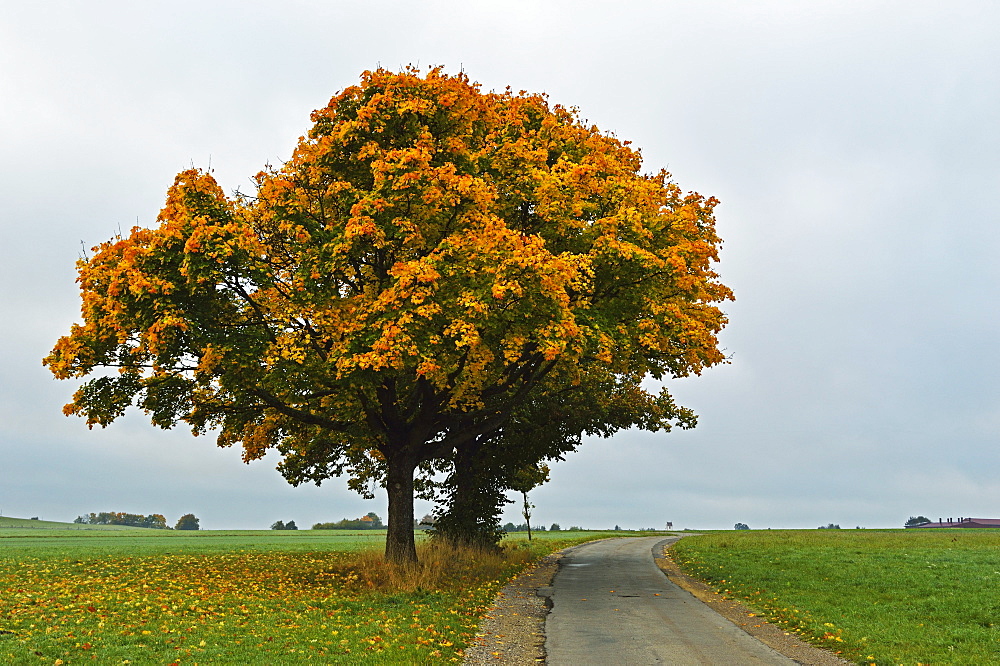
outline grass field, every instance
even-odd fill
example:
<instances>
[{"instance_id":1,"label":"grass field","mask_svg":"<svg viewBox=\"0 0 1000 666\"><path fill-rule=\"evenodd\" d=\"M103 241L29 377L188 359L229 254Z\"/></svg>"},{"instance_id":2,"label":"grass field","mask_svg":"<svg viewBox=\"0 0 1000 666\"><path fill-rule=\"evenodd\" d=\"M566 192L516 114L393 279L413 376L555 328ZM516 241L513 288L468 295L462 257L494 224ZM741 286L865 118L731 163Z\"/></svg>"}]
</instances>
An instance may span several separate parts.
<instances>
[{"instance_id":1,"label":"grass field","mask_svg":"<svg viewBox=\"0 0 1000 666\"><path fill-rule=\"evenodd\" d=\"M683 539L673 547L674 558L681 567L732 598L739 599L768 619L856 662L870 664L1000 664L1000 530L959 529L953 530L863 530L743 531L712 533Z\"/></svg>"},{"instance_id":2,"label":"grass field","mask_svg":"<svg viewBox=\"0 0 1000 666\"><path fill-rule=\"evenodd\" d=\"M64 529L9 528L0 531L0 662L14 664L195 664L289 664L305 662L367 664L459 661L483 614L507 579L539 556L556 549L609 534L597 532L542 532L530 544L519 534L508 543L506 558L467 554L456 559L426 543L421 544L422 565L402 575L383 565L384 532L296 531L184 532L153 530L104 531Z\"/></svg>"}]
</instances>

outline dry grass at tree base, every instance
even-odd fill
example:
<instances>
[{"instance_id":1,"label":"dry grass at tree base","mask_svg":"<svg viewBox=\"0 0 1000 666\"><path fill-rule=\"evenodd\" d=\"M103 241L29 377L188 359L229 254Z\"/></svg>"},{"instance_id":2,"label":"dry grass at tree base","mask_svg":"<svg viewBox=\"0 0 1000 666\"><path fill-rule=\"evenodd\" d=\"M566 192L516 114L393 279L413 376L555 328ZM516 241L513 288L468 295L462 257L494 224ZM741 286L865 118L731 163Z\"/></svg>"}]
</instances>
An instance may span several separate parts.
<instances>
[{"instance_id":1,"label":"dry grass at tree base","mask_svg":"<svg viewBox=\"0 0 1000 666\"><path fill-rule=\"evenodd\" d=\"M522 569L539 556L537 550L522 546L516 542L507 544L502 550L486 550L451 546L432 541L427 541L418 545L418 563L395 565L387 562L381 551L367 551L358 554L358 568L363 570L365 583L373 590L386 593L413 592L424 590L453 590L465 580L492 580Z\"/></svg>"},{"instance_id":2,"label":"dry grass at tree base","mask_svg":"<svg viewBox=\"0 0 1000 666\"><path fill-rule=\"evenodd\" d=\"M401 568L385 564L377 540L356 551L345 538L332 536L323 550L323 538L305 539L257 533L252 540L238 535L133 538L94 536L4 539L0 565L0 662L14 664L61 663L196 663L267 664L304 662L367 664L458 661L501 587L528 563L549 552L597 535L579 534L573 539L548 539L511 543L502 553L448 550L431 542L419 544L421 563Z\"/></svg>"}]
</instances>

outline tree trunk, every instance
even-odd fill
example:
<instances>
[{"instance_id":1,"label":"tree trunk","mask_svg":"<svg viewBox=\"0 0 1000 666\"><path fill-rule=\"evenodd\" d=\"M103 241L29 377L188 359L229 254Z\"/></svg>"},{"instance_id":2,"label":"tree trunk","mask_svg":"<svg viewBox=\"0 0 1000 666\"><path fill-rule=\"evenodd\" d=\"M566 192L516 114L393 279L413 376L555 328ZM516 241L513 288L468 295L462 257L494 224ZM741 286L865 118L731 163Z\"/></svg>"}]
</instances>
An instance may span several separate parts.
<instances>
[{"instance_id":1,"label":"tree trunk","mask_svg":"<svg viewBox=\"0 0 1000 666\"><path fill-rule=\"evenodd\" d=\"M530 524L530 504L529 504L527 492L523 492L524 503L523 514L524 518L525 518L528 536L528 540L531 541L532 539L532 534Z\"/></svg>"},{"instance_id":2,"label":"tree trunk","mask_svg":"<svg viewBox=\"0 0 1000 666\"><path fill-rule=\"evenodd\" d=\"M403 456L387 458L387 479L388 511L385 559L394 564L417 563L414 535L414 487L413 478L416 465Z\"/></svg>"}]
</instances>

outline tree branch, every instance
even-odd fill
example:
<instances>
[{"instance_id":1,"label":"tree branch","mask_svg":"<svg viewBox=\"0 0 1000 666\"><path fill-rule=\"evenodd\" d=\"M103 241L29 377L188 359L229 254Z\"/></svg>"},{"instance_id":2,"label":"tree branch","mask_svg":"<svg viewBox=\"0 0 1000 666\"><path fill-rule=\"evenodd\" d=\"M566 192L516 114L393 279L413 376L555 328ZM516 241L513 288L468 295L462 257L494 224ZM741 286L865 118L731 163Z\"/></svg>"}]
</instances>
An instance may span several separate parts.
<instances>
[{"instance_id":1,"label":"tree branch","mask_svg":"<svg viewBox=\"0 0 1000 666\"><path fill-rule=\"evenodd\" d=\"M267 406L282 414L300 422L339 432L346 432L352 426L350 422L332 420L301 409L290 406L270 393L261 389L249 390L250 395L258 399Z\"/></svg>"}]
</instances>

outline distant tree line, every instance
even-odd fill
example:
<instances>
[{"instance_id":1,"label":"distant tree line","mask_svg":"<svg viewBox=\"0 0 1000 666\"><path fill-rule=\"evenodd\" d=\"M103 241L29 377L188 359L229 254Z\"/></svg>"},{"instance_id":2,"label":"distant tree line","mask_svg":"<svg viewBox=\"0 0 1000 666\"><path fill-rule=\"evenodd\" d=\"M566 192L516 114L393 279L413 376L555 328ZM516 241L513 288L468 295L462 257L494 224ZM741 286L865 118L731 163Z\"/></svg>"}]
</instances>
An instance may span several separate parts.
<instances>
[{"instance_id":1,"label":"distant tree line","mask_svg":"<svg viewBox=\"0 0 1000 666\"><path fill-rule=\"evenodd\" d=\"M146 515L121 512L105 512L93 513L79 516L72 522L77 524L98 525L116 525L155 529L171 529L167 524L165 517L160 514L154 514ZM173 529L182 530L198 530L200 520L193 514L186 514L178 520Z\"/></svg>"},{"instance_id":2,"label":"distant tree line","mask_svg":"<svg viewBox=\"0 0 1000 666\"><path fill-rule=\"evenodd\" d=\"M524 532L528 531L528 524L526 523L516 524L509 522L503 525L503 530L508 533L513 532ZM530 530L537 531L562 531L562 529L558 523L552 523L550 527L546 528L544 525L532 526ZM582 528L578 526L570 526L567 531L582 531Z\"/></svg>"},{"instance_id":3,"label":"distant tree line","mask_svg":"<svg viewBox=\"0 0 1000 666\"><path fill-rule=\"evenodd\" d=\"M275 530L298 530L298 527L293 519L286 523L280 520L273 523L270 527L270 529Z\"/></svg>"},{"instance_id":4,"label":"distant tree line","mask_svg":"<svg viewBox=\"0 0 1000 666\"><path fill-rule=\"evenodd\" d=\"M335 522L316 523L311 527L315 530L332 529L358 530L373 529L385 529L381 519L375 512L370 512L365 516L355 519L345 519ZM434 528L437 520L429 514L414 522L414 529ZM528 523L515 524L510 521L501 528L506 532L528 532ZM547 529L544 525L538 526L531 525L531 531L563 531L559 523L553 523ZM293 520L281 526L281 520L272 525L270 529L297 529ZM571 526L564 531L584 531L582 527Z\"/></svg>"},{"instance_id":5,"label":"distant tree line","mask_svg":"<svg viewBox=\"0 0 1000 666\"><path fill-rule=\"evenodd\" d=\"M312 526L313 530L332 529L359 530L372 529L383 529L384 526L380 517L373 512L370 512L363 517L356 519L349 519L345 518L337 522L317 523Z\"/></svg>"},{"instance_id":6,"label":"distant tree line","mask_svg":"<svg viewBox=\"0 0 1000 666\"><path fill-rule=\"evenodd\" d=\"M141 515L122 512L102 512L98 513L90 513L84 516L78 516L73 522L78 524L101 525L117 525L157 529L169 529L164 516L160 514Z\"/></svg>"}]
</instances>

